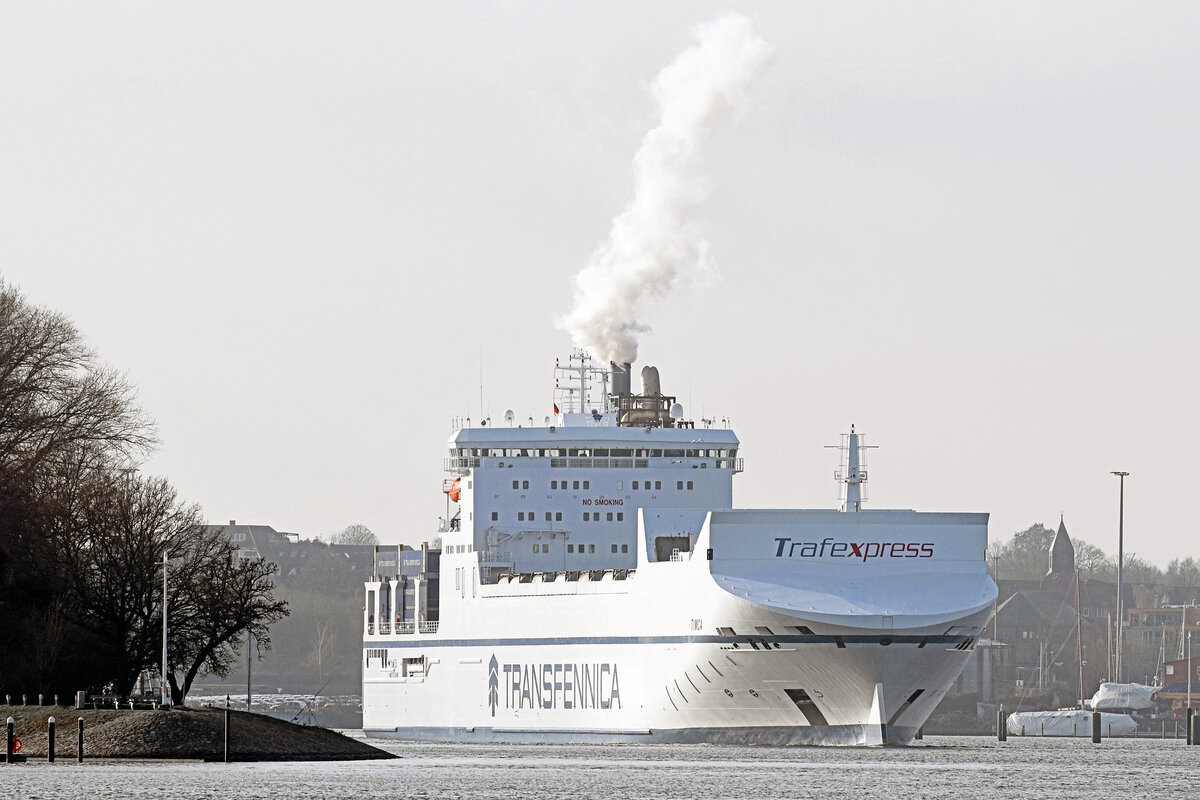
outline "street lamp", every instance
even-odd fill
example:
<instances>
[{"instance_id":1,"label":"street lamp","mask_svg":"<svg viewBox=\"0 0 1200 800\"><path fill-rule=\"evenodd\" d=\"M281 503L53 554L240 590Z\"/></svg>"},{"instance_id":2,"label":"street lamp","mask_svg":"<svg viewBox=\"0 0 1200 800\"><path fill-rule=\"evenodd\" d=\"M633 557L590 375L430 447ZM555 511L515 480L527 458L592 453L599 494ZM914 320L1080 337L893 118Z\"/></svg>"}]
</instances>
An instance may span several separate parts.
<instances>
[{"instance_id":1,"label":"street lamp","mask_svg":"<svg viewBox=\"0 0 1200 800\"><path fill-rule=\"evenodd\" d=\"M163 608L162 661L162 706L167 709L171 704L167 675L168 663L167 659L168 625L168 555L164 547L163 558Z\"/></svg>"},{"instance_id":2,"label":"street lamp","mask_svg":"<svg viewBox=\"0 0 1200 800\"><path fill-rule=\"evenodd\" d=\"M1124 478L1131 473L1123 471L1114 471L1110 474L1118 476L1120 481L1119 531L1118 550L1117 593L1117 613L1116 660L1116 683L1123 682L1122 668L1123 640L1123 629L1124 625L1122 588L1123 584L1123 492Z\"/></svg>"}]
</instances>

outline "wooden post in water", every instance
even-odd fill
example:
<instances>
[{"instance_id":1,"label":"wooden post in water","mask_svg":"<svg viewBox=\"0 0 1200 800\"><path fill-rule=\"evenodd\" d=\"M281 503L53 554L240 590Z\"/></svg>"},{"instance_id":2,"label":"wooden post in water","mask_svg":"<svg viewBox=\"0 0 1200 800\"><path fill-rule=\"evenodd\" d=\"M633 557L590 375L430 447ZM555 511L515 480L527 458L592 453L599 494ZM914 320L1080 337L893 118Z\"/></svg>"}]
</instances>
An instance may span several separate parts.
<instances>
[{"instance_id":1,"label":"wooden post in water","mask_svg":"<svg viewBox=\"0 0 1200 800\"><path fill-rule=\"evenodd\" d=\"M14 752L14 728L15 720L11 716L7 718L6 747L6 763L12 763Z\"/></svg>"},{"instance_id":2,"label":"wooden post in water","mask_svg":"<svg viewBox=\"0 0 1200 800\"><path fill-rule=\"evenodd\" d=\"M1092 743L1101 743L1101 713L1098 711L1093 711L1092 716Z\"/></svg>"},{"instance_id":3,"label":"wooden post in water","mask_svg":"<svg viewBox=\"0 0 1200 800\"><path fill-rule=\"evenodd\" d=\"M1191 744L1195 745L1200 743L1200 715L1193 715L1191 722L1192 723L1191 736Z\"/></svg>"},{"instance_id":4,"label":"wooden post in water","mask_svg":"<svg viewBox=\"0 0 1200 800\"><path fill-rule=\"evenodd\" d=\"M230 763L230 725L231 711L229 705L229 697L227 694L226 705L224 712L224 763Z\"/></svg>"},{"instance_id":5,"label":"wooden post in water","mask_svg":"<svg viewBox=\"0 0 1200 800\"><path fill-rule=\"evenodd\" d=\"M1006 717L1003 704L999 706L997 713L996 721L997 729L997 737L999 742L1005 742L1007 738L1007 734Z\"/></svg>"},{"instance_id":6,"label":"wooden post in water","mask_svg":"<svg viewBox=\"0 0 1200 800\"><path fill-rule=\"evenodd\" d=\"M48 763L54 763L55 759L55 732L56 722L55 717L50 716L48 720L48 738L47 751Z\"/></svg>"},{"instance_id":7,"label":"wooden post in water","mask_svg":"<svg viewBox=\"0 0 1200 800\"><path fill-rule=\"evenodd\" d=\"M78 726L77 735L77 762L82 763L84 759L84 717L79 717L77 722Z\"/></svg>"}]
</instances>

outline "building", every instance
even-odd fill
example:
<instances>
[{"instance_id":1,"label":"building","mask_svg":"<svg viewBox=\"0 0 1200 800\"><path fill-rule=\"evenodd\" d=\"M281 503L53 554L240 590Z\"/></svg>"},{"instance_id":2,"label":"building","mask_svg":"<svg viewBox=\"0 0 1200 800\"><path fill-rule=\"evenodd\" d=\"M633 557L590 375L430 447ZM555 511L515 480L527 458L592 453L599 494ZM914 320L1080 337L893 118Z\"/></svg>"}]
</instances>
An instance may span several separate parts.
<instances>
[{"instance_id":1,"label":"building","mask_svg":"<svg viewBox=\"0 0 1200 800\"><path fill-rule=\"evenodd\" d=\"M238 547L238 558L251 558L260 557L277 565L278 569L276 580L281 586L300 585L333 594L354 595L359 591L359 586L372 572L374 564L374 547L370 545L333 545L317 540L302 540L299 534L277 531L272 526L238 524L234 519L227 525L208 525L209 529L222 533L232 543Z\"/></svg>"},{"instance_id":2,"label":"building","mask_svg":"<svg viewBox=\"0 0 1200 800\"><path fill-rule=\"evenodd\" d=\"M1075 570L1075 551L1064 521L1060 518L1060 524L1048 552L1048 571L1040 581L998 581L1000 592L993 626L993 640L1008 645L1006 650L994 649L997 654L991 672L997 682L1019 688L1046 688L1057 683L1078 687L1080 672L1078 636L1082 632L1084 693L1088 695L1111 674L1109 640L1116 607L1116 586L1108 582L1084 578ZM1127 603L1133 593L1126 591ZM1076 610L1076 594L1080 604Z\"/></svg>"}]
</instances>

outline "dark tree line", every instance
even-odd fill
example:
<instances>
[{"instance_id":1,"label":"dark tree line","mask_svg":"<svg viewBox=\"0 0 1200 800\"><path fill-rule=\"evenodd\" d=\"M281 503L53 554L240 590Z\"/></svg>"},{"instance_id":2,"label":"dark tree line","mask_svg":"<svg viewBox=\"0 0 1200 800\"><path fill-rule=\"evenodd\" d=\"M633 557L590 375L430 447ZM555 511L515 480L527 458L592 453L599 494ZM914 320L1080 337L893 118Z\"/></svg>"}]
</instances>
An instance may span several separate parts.
<instances>
[{"instance_id":1,"label":"dark tree line","mask_svg":"<svg viewBox=\"0 0 1200 800\"><path fill-rule=\"evenodd\" d=\"M1006 542L988 547L988 558L994 576L1003 579L1035 581L1043 577L1048 569L1048 555L1056 530L1035 522L1031 527L1016 533ZM1200 563L1193 557L1171 559L1165 570L1152 564L1134 553L1125 552L1123 568L1125 579L1135 584L1148 584L1161 586L1200 589ZM1079 538L1072 536L1076 565L1086 579L1115 581L1117 569L1115 556Z\"/></svg>"},{"instance_id":2,"label":"dark tree line","mask_svg":"<svg viewBox=\"0 0 1200 800\"><path fill-rule=\"evenodd\" d=\"M287 605L273 598L273 566L260 560L239 560L226 537L203 526L199 508L183 503L167 480L142 476L136 467L155 444L154 428L136 402L134 389L122 375L102 365L71 322L58 313L33 306L15 289L0 281L0 642L0 687L16 692L70 695L78 689L108 687L122 696L131 693L144 671L160 672L163 556L167 554L169 619L168 677L175 702L181 702L197 675L226 675L247 632L252 632L260 651L269 647L268 626L287 614Z\"/></svg>"}]
</instances>

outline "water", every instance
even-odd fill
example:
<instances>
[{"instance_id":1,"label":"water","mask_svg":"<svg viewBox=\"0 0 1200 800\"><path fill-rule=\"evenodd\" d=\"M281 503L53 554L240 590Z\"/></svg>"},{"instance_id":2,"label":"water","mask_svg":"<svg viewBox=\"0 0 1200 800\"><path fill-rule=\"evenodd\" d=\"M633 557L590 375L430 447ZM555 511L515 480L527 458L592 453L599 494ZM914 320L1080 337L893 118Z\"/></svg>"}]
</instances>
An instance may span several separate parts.
<instances>
[{"instance_id":1,"label":"water","mask_svg":"<svg viewBox=\"0 0 1200 800\"><path fill-rule=\"evenodd\" d=\"M1181 740L1115 739L1094 746L1088 739L1012 738L1004 744L986 737L930 737L907 748L783 748L694 745L464 745L384 743L385 748L403 758L384 762L217 764L166 762L71 762L0 765L0 790L6 800L87 796L91 798L237 798L241 800L292 798L457 798L513 800L559 798L843 798L910 798L996 800L1003 798L1155 798L1192 796L1200 776L1200 747L1188 748Z\"/></svg>"}]
</instances>

